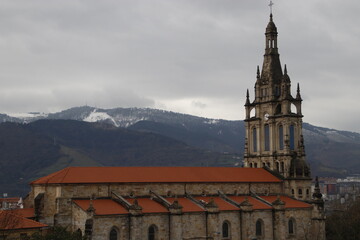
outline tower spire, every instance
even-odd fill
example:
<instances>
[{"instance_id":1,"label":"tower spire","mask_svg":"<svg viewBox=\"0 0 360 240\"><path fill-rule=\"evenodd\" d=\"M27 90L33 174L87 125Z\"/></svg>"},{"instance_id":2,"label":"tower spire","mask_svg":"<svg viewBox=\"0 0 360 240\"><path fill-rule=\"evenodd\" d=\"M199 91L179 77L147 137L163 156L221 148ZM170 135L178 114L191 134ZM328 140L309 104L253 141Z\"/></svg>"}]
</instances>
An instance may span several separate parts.
<instances>
[{"instance_id":1,"label":"tower spire","mask_svg":"<svg viewBox=\"0 0 360 240\"><path fill-rule=\"evenodd\" d=\"M249 90L247 89L246 97L246 101L245 105L250 105L249 94Z\"/></svg>"},{"instance_id":2,"label":"tower spire","mask_svg":"<svg viewBox=\"0 0 360 240\"><path fill-rule=\"evenodd\" d=\"M277 35L278 36L277 28L273 20L273 13L270 14L270 19L267 25L265 33L265 50L264 59L261 76L263 82L267 82L280 83L282 76L282 71L278 49Z\"/></svg>"},{"instance_id":3,"label":"tower spire","mask_svg":"<svg viewBox=\"0 0 360 240\"><path fill-rule=\"evenodd\" d=\"M300 87L298 82L297 87L297 93L296 98L297 100L301 100Z\"/></svg>"}]
</instances>

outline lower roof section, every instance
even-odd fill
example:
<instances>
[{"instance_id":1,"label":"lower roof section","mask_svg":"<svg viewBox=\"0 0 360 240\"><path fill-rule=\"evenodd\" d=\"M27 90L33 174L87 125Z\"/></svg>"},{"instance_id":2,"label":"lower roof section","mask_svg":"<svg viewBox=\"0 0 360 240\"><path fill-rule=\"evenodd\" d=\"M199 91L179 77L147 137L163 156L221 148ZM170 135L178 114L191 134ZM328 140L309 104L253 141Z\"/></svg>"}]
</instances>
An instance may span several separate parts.
<instances>
[{"instance_id":1,"label":"lower roof section","mask_svg":"<svg viewBox=\"0 0 360 240\"><path fill-rule=\"evenodd\" d=\"M182 213L207 212L209 207L216 208L220 211L241 211L241 205L245 202L254 210L269 210L273 209L272 203L280 199L285 205L285 209L297 208L301 209L312 208L312 205L286 196L189 196L187 197L161 197L158 199L152 197L132 198L122 198L122 201L111 199L74 199L73 202L84 211L93 210L94 214L99 216L106 215L126 215L131 213L131 209L136 206L142 214L159 214L163 213L167 214L171 212L171 208L176 201L176 206L180 206Z\"/></svg>"},{"instance_id":2,"label":"lower roof section","mask_svg":"<svg viewBox=\"0 0 360 240\"><path fill-rule=\"evenodd\" d=\"M10 210L0 210L0 230L12 230L31 229L35 229L44 228L48 226L30 219L28 219L19 214L16 213L16 211Z\"/></svg>"}]
</instances>

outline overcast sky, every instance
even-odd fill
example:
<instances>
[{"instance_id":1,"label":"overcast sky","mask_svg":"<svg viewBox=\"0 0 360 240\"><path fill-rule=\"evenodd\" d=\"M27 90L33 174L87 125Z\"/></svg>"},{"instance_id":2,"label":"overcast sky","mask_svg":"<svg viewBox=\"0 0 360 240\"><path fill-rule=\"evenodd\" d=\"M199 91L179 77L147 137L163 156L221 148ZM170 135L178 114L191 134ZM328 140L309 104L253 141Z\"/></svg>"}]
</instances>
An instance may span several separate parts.
<instances>
[{"instance_id":1,"label":"overcast sky","mask_svg":"<svg viewBox=\"0 0 360 240\"><path fill-rule=\"evenodd\" d=\"M268 0L51 0L0 0L0 113L9 113L35 111L52 112L76 106L86 105L105 108L126 107L146 107L157 108L207 117L234 120L244 119L245 89L250 88L250 98L254 97L253 89L256 78L256 65L262 66L264 50L264 31L269 19ZM274 21L278 28L278 44L282 64L286 64L292 83L293 96L299 81L304 101L303 105L304 121L320 126L360 132L360 93L359 73L360 69L360 1L356 0L290 0L274 0Z\"/></svg>"}]
</instances>

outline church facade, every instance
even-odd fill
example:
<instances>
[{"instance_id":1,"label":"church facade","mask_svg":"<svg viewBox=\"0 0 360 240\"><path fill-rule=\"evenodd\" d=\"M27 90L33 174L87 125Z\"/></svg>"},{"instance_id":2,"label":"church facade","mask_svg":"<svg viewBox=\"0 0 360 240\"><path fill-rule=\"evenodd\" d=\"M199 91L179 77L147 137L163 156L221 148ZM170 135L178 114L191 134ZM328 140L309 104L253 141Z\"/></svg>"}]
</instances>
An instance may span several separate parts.
<instances>
[{"instance_id":1,"label":"church facade","mask_svg":"<svg viewBox=\"0 0 360 240\"><path fill-rule=\"evenodd\" d=\"M51 226L56 225L67 227L70 231L76 231L90 239L129 240L188 240L192 239L235 240L271 240L300 239L325 240L325 225L322 196L317 184L314 193L310 192L311 181L310 170L306 163L302 132L301 97L299 87L295 98L291 96L290 81L286 67L282 72L277 46L277 30L271 15L266 31L266 47L262 72L258 67L254 101L250 102L250 97L248 91L245 105L246 111L246 140L244 158L244 168L200 167L70 167L31 182L31 192L25 202L26 207L33 207L38 221Z\"/></svg>"}]
</instances>

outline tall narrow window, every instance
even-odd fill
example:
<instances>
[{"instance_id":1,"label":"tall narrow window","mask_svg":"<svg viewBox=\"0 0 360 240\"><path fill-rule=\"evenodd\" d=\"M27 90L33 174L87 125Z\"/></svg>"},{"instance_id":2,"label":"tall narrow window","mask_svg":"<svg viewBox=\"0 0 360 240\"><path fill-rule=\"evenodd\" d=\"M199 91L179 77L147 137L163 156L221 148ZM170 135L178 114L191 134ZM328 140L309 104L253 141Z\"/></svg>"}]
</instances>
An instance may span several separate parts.
<instances>
[{"instance_id":1,"label":"tall narrow window","mask_svg":"<svg viewBox=\"0 0 360 240\"><path fill-rule=\"evenodd\" d=\"M293 150L295 149L295 141L294 137L295 131L294 125L290 125L289 132L290 130L290 149Z\"/></svg>"},{"instance_id":2,"label":"tall narrow window","mask_svg":"<svg viewBox=\"0 0 360 240\"><path fill-rule=\"evenodd\" d=\"M263 227L262 220L258 219L260 220L257 220L256 225L256 236L262 236L263 234L263 229L262 229Z\"/></svg>"},{"instance_id":3,"label":"tall narrow window","mask_svg":"<svg viewBox=\"0 0 360 240\"><path fill-rule=\"evenodd\" d=\"M112 228L110 232L109 239L110 240L117 240L118 238L118 233L116 229L114 228Z\"/></svg>"},{"instance_id":4,"label":"tall narrow window","mask_svg":"<svg viewBox=\"0 0 360 240\"><path fill-rule=\"evenodd\" d=\"M230 233L229 224L226 220L224 223L223 221L222 230L222 238L230 238Z\"/></svg>"},{"instance_id":5,"label":"tall narrow window","mask_svg":"<svg viewBox=\"0 0 360 240\"><path fill-rule=\"evenodd\" d=\"M148 240L156 240L156 233L157 235L156 227L155 225L151 225L148 230Z\"/></svg>"},{"instance_id":6,"label":"tall narrow window","mask_svg":"<svg viewBox=\"0 0 360 240\"><path fill-rule=\"evenodd\" d=\"M266 124L265 127L265 151L270 151L270 129L268 124Z\"/></svg>"},{"instance_id":7,"label":"tall narrow window","mask_svg":"<svg viewBox=\"0 0 360 240\"><path fill-rule=\"evenodd\" d=\"M85 226L85 236L90 237L92 235L93 227L93 221L92 219L88 219L87 221L86 219Z\"/></svg>"},{"instance_id":8,"label":"tall narrow window","mask_svg":"<svg viewBox=\"0 0 360 240\"><path fill-rule=\"evenodd\" d=\"M253 152L257 152L257 133L256 128L253 128L252 133L253 137L252 135L253 139Z\"/></svg>"},{"instance_id":9,"label":"tall narrow window","mask_svg":"<svg viewBox=\"0 0 360 240\"><path fill-rule=\"evenodd\" d=\"M290 234L294 234L295 233L294 228L294 224L295 226L294 221L295 220L291 219L288 221L288 233Z\"/></svg>"},{"instance_id":10,"label":"tall narrow window","mask_svg":"<svg viewBox=\"0 0 360 240\"><path fill-rule=\"evenodd\" d=\"M276 162L276 169L279 173L280 171L280 166L279 162Z\"/></svg>"},{"instance_id":11,"label":"tall narrow window","mask_svg":"<svg viewBox=\"0 0 360 240\"><path fill-rule=\"evenodd\" d=\"M279 149L282 150L283 150L284 146L283 130L283 126L281 125L280 124L278 133L279 135Z\"/></svg>"}]
</instances>

